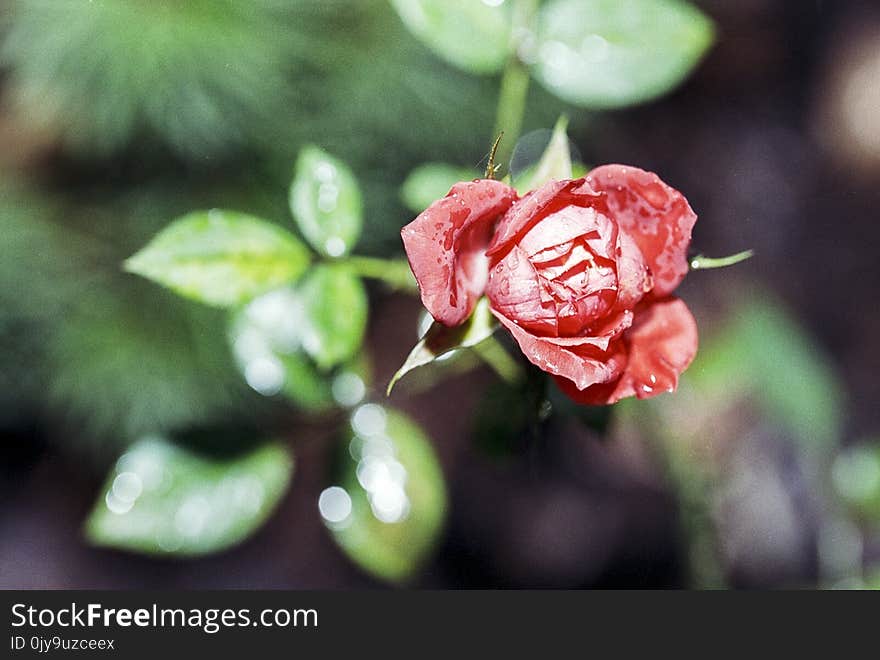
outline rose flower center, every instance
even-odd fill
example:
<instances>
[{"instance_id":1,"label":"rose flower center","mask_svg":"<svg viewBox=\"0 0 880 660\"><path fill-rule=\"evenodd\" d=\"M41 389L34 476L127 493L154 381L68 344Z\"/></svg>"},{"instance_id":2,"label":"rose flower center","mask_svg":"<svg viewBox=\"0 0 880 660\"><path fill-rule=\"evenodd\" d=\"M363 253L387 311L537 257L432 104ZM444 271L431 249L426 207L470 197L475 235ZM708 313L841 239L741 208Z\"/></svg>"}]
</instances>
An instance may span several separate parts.
<instances>
[{"instance_id":1,"label":"rose flower center","mask_svg":"<svg viewBox=\"0 0 880 660\"><path fill-rule=\"evenodd\" d=\"M606 316L616 302L618 285L616 265L616 228L607 217L590 208L568 206L545 217L529 228L508 252L493 262L487 293L496 309L523 327L538 335L568 337L581 335Z\"/></svg>"}]
</instances>

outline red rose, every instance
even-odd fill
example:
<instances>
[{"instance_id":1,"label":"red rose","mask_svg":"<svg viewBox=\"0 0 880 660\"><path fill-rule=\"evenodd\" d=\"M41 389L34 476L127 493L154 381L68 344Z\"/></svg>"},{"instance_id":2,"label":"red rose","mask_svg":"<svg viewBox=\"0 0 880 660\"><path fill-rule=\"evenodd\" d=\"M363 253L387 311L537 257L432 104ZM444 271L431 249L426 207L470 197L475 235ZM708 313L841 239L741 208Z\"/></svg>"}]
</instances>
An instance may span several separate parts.
<instances>
[{"instance_id":1,"label":"red rose","mask_svg":"<svg viewBox=\"0 0 880 660\"><path fill-rule=\"evenodd\" d=\"M697 350L697 326L685 303L670 295L688 271L687 252L696 216L685 198L653 174L631 167L608 165L593 170L586 178L551 182L519 199L514 189L492 179L456 184L445 198L438 200L401 231L409 262L418 281L424 305L438 322L457 326L469 316L478 298L485 293L497 318L510 331L529 361L556 377L562 389L578 403L609 404L631 395L644 398L675 389L679 376L691 362Z\"/></svg>"}]
</instances>

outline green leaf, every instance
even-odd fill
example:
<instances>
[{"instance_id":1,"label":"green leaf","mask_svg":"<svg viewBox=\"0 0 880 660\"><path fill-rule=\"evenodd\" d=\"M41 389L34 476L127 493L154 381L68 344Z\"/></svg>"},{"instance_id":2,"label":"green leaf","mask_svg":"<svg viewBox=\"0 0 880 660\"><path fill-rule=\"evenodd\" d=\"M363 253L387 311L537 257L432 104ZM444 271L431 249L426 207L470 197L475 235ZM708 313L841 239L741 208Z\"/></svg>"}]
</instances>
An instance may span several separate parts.
<instances>
[{"instance_id":1,"label":"green leaf","mask_svg":"<svg viewBox=\"0 0 880 660\"><path fill-rule=\"evenodd\" d=\"M283 395L305 410L316 414L338 406L350 407L364 397L370 377L369 364L362 352L356 352L361 340L354 342L355 336L362 337L363 331L348 325L356 314L364 320L366 313L365 300L360 299L363 287L353 276L340 275L337 283L332 281L344 264L320 265L299 289L286 287L264 294L241 309L231 318L229 338L233 354L245 381L255 390L265 396ZM319 343L315 333L330 333L321 354L335 364L344 354L346 361L330 374L320 370L305 351L307 342ZM336 297L345 313L344 324L338 319L324 320L330 308L320 310L320 306L340 283L341 294ZM330 281L324 284L312 281L311 277L324 278L324 269L331 270ZM313 286L321 288L310 301L303 289ZM315 318L324 325L315 331ZM312 305L319 306L315 314L311 313ZM354 291L358 291L351 300L345 301Z\"/></svg>"},{"instance_id":2,"label":"green leaf","mask_svg":"<svg viewBox=\"0 0 880 660\"><path fill-rule=\"evenodd\" d=\"M212 210L191 213L175 221L163 230L144 248L125 262L125 269L154 281L185 297L218 307L234 306L245 302L266 291L297 280L309 265L309 254L304 245L290 233L268 222L249 215L230 211Z\"/></svg>"},{"instance_id":3,"label":"green leaf","mask_svg":"<svg viewBox=\"0 0 880 660\"><path fill-rule=\"evenodd\" d=\"M481 176L481 173L473 169L458 167L444 163L433 162L420 165L410 173L401 188L401 199L410 210L419 214L435 201L444 197L455 183L472 180Z\"/></svg>"},{"instance_id":4,"label":"green leaf","mask_svg":"<svg viewBox=\"0 0 880 660\"><path fill-rule=\"evenodd\" d=\"M293 459L281 443L268 443L245 454L229 458L220 458L199 454L175 445L159 437L150 437L139 441L120 457L85 525L86 536L92 544L148 554L184 557L206 555L224 550L246 539L259 528L271 513L288 486L292 473Z\"/></svg>"},{"instance_id":5,"label":"green leaf","mask_svg":"<svg viewBox=\"0 0 880 660\"><path fill-rule=\"evenodd\" d=\"M568 119L564 116L559 118L555 126L550 140L540 159L533 169L527 170L517 183L517 190L522 195L547 183L554 180L571 179L573 170L567 133Z\"/></svg>"},{"instance_id":6,"label":"green leaf","mask_svg":"<svg viewBox=\"0 0 880 660\"><path fill-rule=\"evenodd\" d=\"M548 90L570 103L591 108L615 108L647 101L668 91L680 83L696 65L713 41L713 23L696 7L678 0L550 0L542 9L539 16L538 41L533 73Z\"/></svg>"},{"instance_id":7,"label":"green leaf","mask_svg":"<svg viewBox=\"0 0 880 660\"><path fill-rule=\"evenodd\" d=\"M335 407L332 389L331 381L327 374L319 371L309 357L302 352L287 354L278 354L277 358L283 372L283 383L280 388L280 392L300 408L313 413L322 413Z\"/></svg>"},{"instance_id":8,"label":"green leaf","mask_svg":"<svg viewBox=\"0 0 880 660\"><path fill-rule=\"evenodd\" d=\"M499 71L504 65L510 50L511 15L508 3L496 3L499 7L477 0L391 0L394 7L408 29L438 56L465 71L476 74L486 74Z\"/></svg>"},{"instance_id":9,"label":"green leaf","mask_svg":"<svg viewBox=\"0 0 880 660\"><path fill-rule=\"evenodd\" d=\"M315 146L307 146L302 149L297 160L294 179L290 188L289 201L292 213L302 234L315 249L326 256L338 257L350 252L360 237L363 222L361 193L356 179L347 165Z\"/></svg>"},{"instance_id":10,"label":"green leaf","mask_svg":"<svg viewBox=\"0 0 880 660\"><path fill-rule=\"evenodd\" d=\"M499 325L492 316L487 298L480 298L473 313L466 322L458 326L450 327L434 322L430 327L421 341L416 344L403 364L394 375L388 385L386 393L389 396L395 384L406 374L415 369L430 363L450 352L462 348L467 348L475 346L493 334Z\"/></svg>"},{"instance_id":11,"label":"green leaf","mask_svg":"<svg viewBox=\"0 0 880 660\"><path fill-rule=\"evenodd\" d=\"M300 407L313 412L321 412L334 406L329 380L317 371L313 363L302 351L303 338L306 331L305 304L298 291L291 287L284 287L260 296L236 313L230 324L229 338L234 357L245 380L252 388L264 396L285 395Z\"/></svg>"},{"instance_id":12,"label":"green leaf","mask_svg":"<svg viewBox=\"0 0 880 660\"><path fill-rule=\"evenodd\" d=\"M338 544L354 562L371 574L397 583L412 575L432 549L443 525L447 503L446 490L442 472L429 440L418 426L400 412L374 404L365 404L354 411L351 418L351 433L341 449L342 461L335 484L324 490L319 499L319 507L323 520Z\"/></svg>"},{"instance_id":13,"label":"green leaf","mask_svg":"<svg viewBox=\"0 0 880 660\"><path fill-rule=\"evenodd\" d=\"M794 319L787 314L781 305L769 298L756 298L752 302L740 306L731 317L736 320L702 348L686 377L701 397L704 407L715 401L720 405L748 395L772 419L786 428L809 449L827 451L837 445L841 431L843 411L843 389L831 364L824 352Z\"/></svg>"},{"instance_id":14,"label":"green leaf","mask_svg":"<svg viewBox=\"0 0 880 660\"><path fill-rule=\"evenodd\" d=\"M305 308L304 329L302 340L303 347L321 369L327 370L351 358L358 350L363 340L368 312L368 300L362 281L343 264L323 264L314 268L302 283L299 292Z\"/></svg>"},{"instance_id":15,"label":"green leaf","mask_svg":"<svg viewBox=\"0 0 880 660\"><path fill-rule=\"evenodd\" d=\"M852 506L864 516L875 521L880 520L880 445L876 438L851 446L835 458L832 471L833 482L835 489L842 499Z\"/></svg>"}]
</instances>

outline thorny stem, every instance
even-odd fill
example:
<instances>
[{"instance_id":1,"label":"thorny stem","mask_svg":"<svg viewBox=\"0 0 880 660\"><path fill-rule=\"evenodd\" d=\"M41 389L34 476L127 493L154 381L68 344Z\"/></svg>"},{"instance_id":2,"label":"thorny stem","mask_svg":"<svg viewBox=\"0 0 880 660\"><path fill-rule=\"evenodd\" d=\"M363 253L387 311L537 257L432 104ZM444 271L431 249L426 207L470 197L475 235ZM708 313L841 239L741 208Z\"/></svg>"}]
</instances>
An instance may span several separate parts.
<instances>
[{"instance_id":1,"label":"thorny stem","mask_svg":"<svg viewBox=\"0 0 880 660\"><path fill-rule=\"evenodd\" d=\"M530 76L528 69L519 57L518 51L524 35L528 34L529 27L537 7L537 0L516 0L512 9L511 52L503 72L493 134L493 138L502 132L505 132L505 140L499 147L495 161L504 165L508 165L521 132L529 86Z\"/></svg>"}]
</instances>

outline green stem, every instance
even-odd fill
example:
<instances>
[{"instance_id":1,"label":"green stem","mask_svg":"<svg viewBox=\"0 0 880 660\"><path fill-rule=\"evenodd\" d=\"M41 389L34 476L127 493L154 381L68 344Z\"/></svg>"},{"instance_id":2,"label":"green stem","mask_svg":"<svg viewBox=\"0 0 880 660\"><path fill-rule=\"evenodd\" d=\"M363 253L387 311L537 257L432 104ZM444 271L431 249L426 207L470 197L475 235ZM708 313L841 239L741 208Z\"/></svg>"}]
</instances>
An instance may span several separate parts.
<instances>
[{"instance_id":1,"label":"green stem","mask_svg":"<svg viewBox=\"0 0 880 660\"><path fill-rule=\"evenodd\" d=\"M496 162L506 166L510 161L515 145L521 133L530 79L529 70L519 58L518 53L519 41L529 28L538 5L537 0L516 0L513 7L511 39L511 53L503 72L497 108L495 125L492 138L495 139L502 131L504 135L496 155Z\"/></svg>"},{"instance_id":2,"label":"green stem","mask_svg":"<svg viewBox=\"0 0 880 660\"><path fill-rule=\"evenodd\" d=\"M724 257L712 258L701 255L694 257L690 260L690 270L701 270L726 267L745 261L753 256L753 250L746 250L735 254Z\"/></svg>"},{"instance_id":3,"label":"green stem","mask_svg":"<svg viewBox=\"0 0 880 660\"><path fill-rule=\"evenodd\" d=\"M684 439L668 431L668 426L650 403L641 403L638 423L646 437L653 440L652 444L665 476L673 490L679 507L681 531L686 539L689 587L697 589L721 589L726 587L725 574L720 555L720 549L716 526L712 511L712 483L717 480L714 475L682 446Z\"/></svg>"},{"instance_id":4,"label":"green stem","mask_svg":"<svg viewBox=\"0 0 880 660\"><path fill-rule=\"evenodd\" d=\"M349 267L353 272L362 277L381 281L396 289L411 291L418 291L418 286L406 259L389 259L359 256L351 256L340 260L339 263Z\"/></svg>"},{"instance_id":5,"label":"green stem","mask_svg":"<svg viewBox=\"0 0 880 660\"><path fill-rule=\"evenodd\" d=\"M472 348L479 356L502 380L511 385L519 384L524 378L524 373L519 363L514 360L498 340L494 336L490 336Z\"/></svg>"},{"instance_id":6,"label":"green stem","mask_svg":"<svg viewBox=\"0 0 880 660\"><path fill-rule=\"evenodd\" d=\"M711 482L709 477L695 461L674 444L678 440L666 437L661 442L665 460L667 477L672 482L680 508L682 528L687 539L690 587L701 589L720 589L725 587L726 582L723 567L720 560L716 525L713 519L711 508Z\"/></svg>"}]
</instances>

